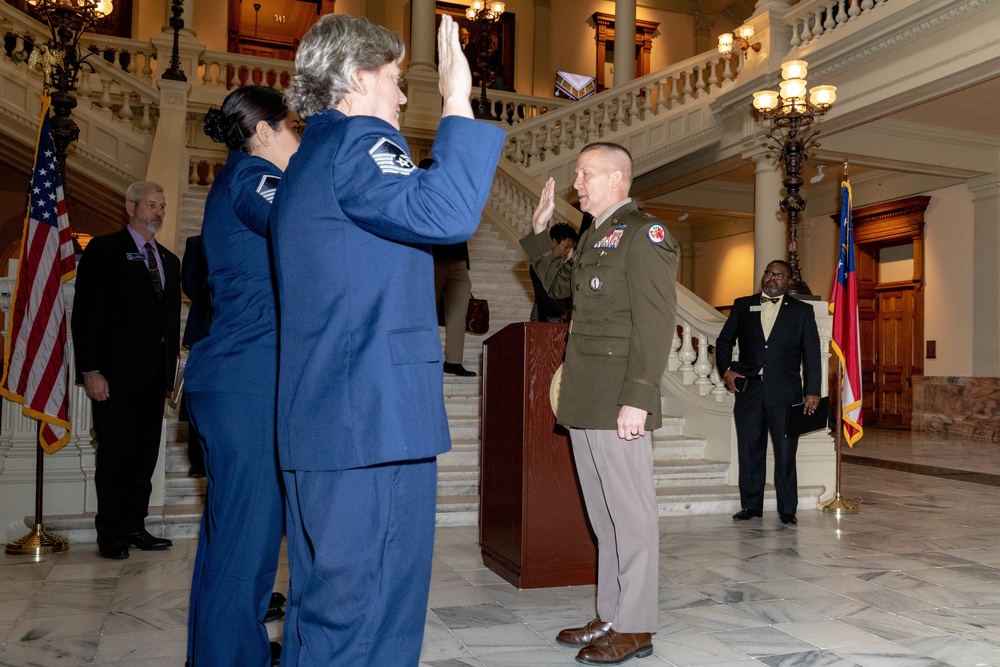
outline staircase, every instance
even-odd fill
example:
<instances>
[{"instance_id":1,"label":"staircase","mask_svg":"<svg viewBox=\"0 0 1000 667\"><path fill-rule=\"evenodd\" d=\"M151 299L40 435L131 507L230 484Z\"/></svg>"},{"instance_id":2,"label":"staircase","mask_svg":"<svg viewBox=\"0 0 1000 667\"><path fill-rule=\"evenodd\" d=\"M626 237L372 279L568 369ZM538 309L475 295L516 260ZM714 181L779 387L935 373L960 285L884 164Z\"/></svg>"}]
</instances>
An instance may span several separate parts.
<instances>
[{"instance_id":1,"label":"staircase","mask_svg":"<svg viewBox=\"0 0 1000 667\"><path fill-rule=\"evenodd\" d=\"M739 507L738 492L725 481L730 464L704 460L705 440L683 436L684 418L667 416L654 435L654 476L661 516L735 511ZM453 449L439 457L437 525L477 525L479 512L481 377L466 378L444 375L444 393ZM533 300L527 263L520 251L512 249L484 222L469 243L473 294L490 302L492 334L511 323L527 320ZM188 478L187 425L169 419L167 435L165 496L164 503L164 534L178 537L196 535L206 488L206 480ZM490 334L479 336L467 333L463 364L482 375L482 343ZM190 229L189 223L201 215L197 205L205 200L194 191L185 199L183 228Z\"/></svg>"}]
</instances>

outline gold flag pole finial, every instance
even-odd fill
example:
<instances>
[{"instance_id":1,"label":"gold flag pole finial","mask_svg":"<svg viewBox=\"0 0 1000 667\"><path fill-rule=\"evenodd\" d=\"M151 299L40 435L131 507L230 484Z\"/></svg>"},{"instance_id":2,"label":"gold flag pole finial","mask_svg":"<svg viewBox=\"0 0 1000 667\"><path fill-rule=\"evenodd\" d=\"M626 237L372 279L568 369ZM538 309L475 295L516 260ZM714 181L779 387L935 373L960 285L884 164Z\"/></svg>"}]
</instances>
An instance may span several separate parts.
<instances>
[{"instance_id":1,"label":"gold flag pole finial","mask_svg":"<svg viewBox=\"0 0 1000 667\"><path fill-rule=\"evenodd\" d=\"M848 170L849 164L848 157L845 153L843 167L843 172L844 180L846 181L848 177Z\"/></svg>"}]
</instances>

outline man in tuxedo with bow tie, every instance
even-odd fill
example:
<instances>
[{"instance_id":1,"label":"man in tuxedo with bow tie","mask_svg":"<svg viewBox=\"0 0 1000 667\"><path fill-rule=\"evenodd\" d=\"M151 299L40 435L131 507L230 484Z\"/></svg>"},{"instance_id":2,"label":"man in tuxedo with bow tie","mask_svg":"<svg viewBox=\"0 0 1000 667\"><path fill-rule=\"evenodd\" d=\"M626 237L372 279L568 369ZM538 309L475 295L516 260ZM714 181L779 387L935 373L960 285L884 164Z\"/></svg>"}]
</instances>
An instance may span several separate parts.
<instances>
[{"instance_id":1,"label":"man in tuxedo with bow tie","mask_svg":"<svg viewBox=\"0 0 1000 667\"><path fill-rule=\"evenodd\" d=\"M165 396L172 394L179 347L180 309L180 260L153 238L162 229L165 200L162 186L146 180L131 184L126 193L125 208L129 223L123 230L91 239L78 264L72 322L77 379L92 402L95 432L98 444L95 461L97 511L95 522L100 556L112 559L127 559L130 546L145 550L162 550L171 547L171 541L151 535L144 526L152 487L151 480L158 457Z\"/></svg>"},{"instance_id":2,"label":"man in tuxedo with bow tie","mask_svg":"<svg viewBox=\"0 0 1000 667\"><path fill-rule=\"evenodd\" d=\"M820 345L813 307L786 294L791 280L791 267L784 260L775 260L767 265L761 280L761 292L736 300L716 342L716 363L727 389L736 394L734 413L738 447L740 496L742 509L733 516L733 520L742 521L762 516L765 484L767 439L771 435L775 463L774 476L779 517L783 524L796 524L797 476L795 459L798 435L785 433L787 408L802 401L806 414L814 413L820 401L821 375ZM733 360L734 346L739 343L739 359Z\"/></svg>"}]
</instances>

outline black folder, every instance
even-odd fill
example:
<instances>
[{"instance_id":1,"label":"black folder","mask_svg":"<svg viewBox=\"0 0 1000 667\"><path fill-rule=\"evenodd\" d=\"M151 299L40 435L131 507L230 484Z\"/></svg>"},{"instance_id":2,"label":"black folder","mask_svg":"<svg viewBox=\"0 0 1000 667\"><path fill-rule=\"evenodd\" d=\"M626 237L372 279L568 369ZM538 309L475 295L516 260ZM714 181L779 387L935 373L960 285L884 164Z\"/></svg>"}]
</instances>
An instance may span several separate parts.
<instances>
[{"instance_id":1,"label":"black folder","mask_svg":"<svg viewBox=\"0 0 1000 667\"><path fill-rule=\"evenodd\" d=\"M804 403L802 402L789 406L786 413L785 433L787 437L797 436L815 431L829 428L828 422L830 405L828 397L822 397L819 404L813 414L803 414Z\"/></svg>"}]
</instances>

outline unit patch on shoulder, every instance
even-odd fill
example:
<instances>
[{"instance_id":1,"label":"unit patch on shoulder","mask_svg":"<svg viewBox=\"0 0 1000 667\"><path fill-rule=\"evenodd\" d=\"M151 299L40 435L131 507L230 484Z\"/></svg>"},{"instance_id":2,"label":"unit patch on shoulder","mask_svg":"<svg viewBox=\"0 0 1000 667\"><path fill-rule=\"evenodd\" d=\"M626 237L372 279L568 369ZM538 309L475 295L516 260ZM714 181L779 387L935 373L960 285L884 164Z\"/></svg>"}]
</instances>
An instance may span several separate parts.
<instances>
[{"instance_id":1,"label":"unit patch on shoulder","mask_svg":"<svg viewBox=\"0 0 1000 667\"><path fill-rule=\"evenodd\" d=\"M621 227L610 232L603 238L595 244L594 248L617 248L621 240L623 234L623 230Z\"/></svg>"},{"instance_id":2,"label":"unit patch on shoulder","mask_svg":"<svg viewBox=\"0 0 1000 667\"><path fill-rule=\"evenodd\" d=\"M255 192L269 203L273 203L274 198L277 186L280 181L280 176L274 175L262 175Z\"/></svg>"},{"instance_id":3,"label":"unit patch on shoulder","mask_svg":"<svg viewBox=\"0 0 1000 667\"><path fill-rule=\"evenodd\" d=\"M664 241L666 233L664 227L659 224L653 224L648 231L648 236L651 242L658 244Z\"/></svg>"},{"instance_id":4,"label":"unit patch on shoulder","mask_svg":"<svg viewBox=\"0 0 1000 667\"><path fill-rule=\"evenodd\" d=\"M416 168L411 159L401 147L387 138L381 137L368 152L368 154L383 174L408 175Z\"/></svg>"}]
</instances>

